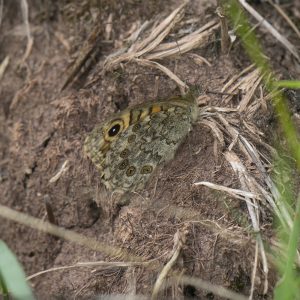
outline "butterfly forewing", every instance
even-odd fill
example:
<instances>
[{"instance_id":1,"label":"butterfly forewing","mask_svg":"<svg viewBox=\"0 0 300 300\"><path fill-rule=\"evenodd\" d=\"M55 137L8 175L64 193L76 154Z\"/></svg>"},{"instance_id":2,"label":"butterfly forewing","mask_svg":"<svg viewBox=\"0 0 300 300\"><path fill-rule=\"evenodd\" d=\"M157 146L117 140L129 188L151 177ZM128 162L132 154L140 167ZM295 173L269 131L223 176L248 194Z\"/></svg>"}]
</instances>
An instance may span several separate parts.
<instances>
[{"instance_id":1,"label":"butterfly forewing","mask_svg":"<svg viewBox=\"0 0 300 300\"><path fill-rule=\"evenodd\" d=\"M191 129L192 124L197 118L197 108L194 101L188 101L184 99L177 98L167 101L160 101L137 106L127 109L120 113L112 116L105 122L95 127L86 139L84 147L85 152L95 164L101 173L101 178L106 187L112 191L136 191L143 188L157 167L163 164L173 158L177 149L185 137Z\"/></svg>"}]
</instances>

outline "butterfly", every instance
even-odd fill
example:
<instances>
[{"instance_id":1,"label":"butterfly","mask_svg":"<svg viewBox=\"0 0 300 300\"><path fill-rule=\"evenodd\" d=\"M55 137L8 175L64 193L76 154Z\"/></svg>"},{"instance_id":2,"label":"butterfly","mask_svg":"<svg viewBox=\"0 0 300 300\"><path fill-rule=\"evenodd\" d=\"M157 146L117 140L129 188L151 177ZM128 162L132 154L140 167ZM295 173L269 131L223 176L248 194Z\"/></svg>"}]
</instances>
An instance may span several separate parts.
<instances>
[{"instance_id":1,"label":"butterfly","mask_svg":"<svg viewBox=\"0 0 300 300\"><path fill-rule=\"evenodd\" d=\"M177 149L191 129L198 116L198 108L193 97L189 96L182 97L178 96L164 101L158 101L146 103L127 108L119 113L114 114L102 123L96 126L86 138L84 144L84 152L91 160L99 171L101 176L101 180L109 191L132 192L143 189L157 167L163 165L174 157Z\"/></svg>"}]
</instances>

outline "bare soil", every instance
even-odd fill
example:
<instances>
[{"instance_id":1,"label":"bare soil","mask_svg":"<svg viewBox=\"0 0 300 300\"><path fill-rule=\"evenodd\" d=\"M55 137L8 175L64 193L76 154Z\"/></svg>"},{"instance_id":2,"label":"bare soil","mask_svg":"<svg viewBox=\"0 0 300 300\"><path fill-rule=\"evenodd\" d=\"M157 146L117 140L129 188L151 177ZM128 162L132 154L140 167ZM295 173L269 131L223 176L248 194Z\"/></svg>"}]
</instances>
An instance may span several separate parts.
<instances>
[{"instance_id":1,"label":"bare soil","mask_svg":"<svg viewBox=\"0 0 300 300\"><path fill-rule=\"evenodd\" d=\"M129 204L118 209L107 197L103 197L99 174L82 154L82 145L87 133L110 114L131 105L168 97L179 93L174 82L159 71L128 63L112 72L102 73L102 65L106 57L120 48L133 25L146 20L158 20L167 15L179 5L179 1L93 1L78 4L67 1L31 1L29 3L29 19L34 41L32 50L26 61L22 62L27 43L19 1L5 1L0 36L0 62L9 55L10 63L0 83L0 187L2 204L41 219L46 219L45 199L50 203L58 225L109 244L123 247L146 260L157 259L162 267L169 261L177 230L187 229L186 240L176 270L226 287L244 295L249 295L255 246L251 236L240 235L240 228L248 227L249 219L245 204L204 187L191 187L194 182L207 181L239 189L237 178L222 156L222 149L217 148L210 129L197 123L173 160L159 171L142 194L133 196ZM94 267L55 271L38 276L30 281L35 293L39 299L54 299L89 298L95 295L132 292L149 296L160 270L150 270L144 267L119 267L104 269ZM28 275L57 266L65 266L84 261L118 261L109 256L2 219L0 223L1 237L16 254ZM205 95L209 105L221 105L221 96L216 93L232 75L237 74L251 63L239 44L226 55L221 55L217 31L215 37L206 47L191 51L206 58L212 65L198 64L187 54L161 61L188 84L198 86L200 95ZM75 81L61 93L60 89L66 75L66 69L90 33L97 11L104 26L112 12L112 37L101 45L101 54L85 81ZM286 79L299 77L299 65L283 47L262 29L257 32L278 76ZM189 286L174 286L161 294L161 298L192 299L220 299L211 293ZM193 1L188 7L185 18L197 18L196 26L204 25L215 13L215 4L211 1ZM290 40L296 42L295 34L281 18L265 3L259 3L254 7L283 31ZM275 271L270 268L268 293L263 295L263 274L259 263L254 299L271 299L276 277ZM265 142L273 144L274 116L271 111L266 117L258 116L258 125L265 133ZM299 26L300 22L296 1L284 5L287 13ZM268 214L263 219L265 236L273 237L272 216ZM49 182L67 159L69 168L54 184ZM294 93L290 104L294 112L300 112ZM237 235L233 238L219 233L228 228ZM193 222L188 212L198 215L198 221ZM179 209L185 212L179 215Z\"/></svg>"}]
</instances>

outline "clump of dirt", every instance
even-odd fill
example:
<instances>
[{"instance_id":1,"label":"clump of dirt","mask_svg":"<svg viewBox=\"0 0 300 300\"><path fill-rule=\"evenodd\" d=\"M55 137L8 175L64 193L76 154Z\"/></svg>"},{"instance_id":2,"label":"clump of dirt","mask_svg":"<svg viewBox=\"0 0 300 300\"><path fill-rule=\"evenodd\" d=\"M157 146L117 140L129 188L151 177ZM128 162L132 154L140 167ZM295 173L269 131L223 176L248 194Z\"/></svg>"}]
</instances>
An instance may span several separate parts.
<instances>
[{"instance_id":1,"label":"clump of dirt","mask_svg":"<svg viewBox=\"0 0 300 300\"><path fill-rule=\"evenodd\" d=\"M126 38L146 20L156 21L166 16L181 3L177 1L158 1L125 1L121 4L114 1L86 1L83 6L66 1L42 5L33 1L29 2L30 24L34 42L32 50L26 61L22 63L22 56L26 47L26 39L18 1L5 6L1 27L0 62L9 55L10 63L1 81L0 140L0 175L1 203L40 219L46 218L45 200L50 205L58 225L96 239L104 243L123 247L146 261L156 260L161 267L157 269L149 269L143 265L78 268L54 271L36 277L30 281L38 298L45 299L56 297L68 298L81 297L87 298L99 294L132 293L149 295L161 268L171 259L176 233L184 231L185 242L174 270L218 284L247 295L251 288L251 277L255 246L251 234L247 232L250 222L245 203L202 186L192 186L194 182L205 181L239 189L239 181L229 164L223 158L222 149L218 148L212 130L198 122L178 151L176 157L159 171L140 195L133 195L129 204L120 208L107 195L103 195L103 188L95 168L83 155L82 146L87 133L112 113L131 105L168 97L179 93L175 83L162 72L129 62L110 72L103 73L104 58L122 48ZM94 261L118 261L118 259L2 219L0 226L3 239L16 254L28 275L55 267L72 265L77 262ZM205 47L191 51L211 62L200 64L187 54L163 60L163 64L188 84L197 86L199 95L205 96L205 104L211 106L222 106L222 94L218 93L226 81L234 74L238 74L250 64L240 45L233 48L227 56L220 53L218 30L212 39ZM75 80L62 92L61 87L66 75L64 71L72 60L70 57L79 53L96 20L104 25L111 23L110 38L105 40L105 30L101 31L100 54L84 80ZM289 54L269 37L264 40L266 49L279 73L289 72L292 78L297 74ZM219 299L208 292L195 288L191 285L179 286L173 283L170 288L166 288L161 297L204 299ZM214 7L210 2L189 4L185 16L196 28L215 16ZM271 298L276 274L269 270L269 289L267 295L263 295L264 276L259 263L255 285L255 299ZM267 213L264 222L266 236L272 236L271 223L273 218ZM271 114L268 119L259 118L259 127L264 128L270 125ZM65 163L66 168L57 181L52 179ZM15 18L9 18L13 10L18 12ZM278 50L282 56L278 60Z\"/></svg>"}]
</instances>

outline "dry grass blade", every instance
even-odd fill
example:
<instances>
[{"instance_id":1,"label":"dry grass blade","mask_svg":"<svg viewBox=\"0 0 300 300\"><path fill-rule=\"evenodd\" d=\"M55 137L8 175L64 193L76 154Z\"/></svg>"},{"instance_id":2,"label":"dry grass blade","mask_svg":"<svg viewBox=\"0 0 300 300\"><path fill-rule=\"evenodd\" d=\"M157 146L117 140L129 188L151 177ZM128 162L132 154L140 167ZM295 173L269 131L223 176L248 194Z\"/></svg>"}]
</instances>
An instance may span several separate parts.
<instances>
[{"instance_id":1,"label":"dry grass blade","mask_svg":"<svg viewBox=\"0 0 300 300\"><path fill-rule=\"evenodd\" d=\"M160 59L178 54L182 54L187 52L205 43L215 30L221 26L214 21L212 21L213 26L207 29L206 31L198 33L199 34L192 33L179 40L175 42L171 43L162 44L149 54L144 57L147 59Z\"/></svg>"},{"instance_id":2,"label":"dry grass blade","mask_svg":"<svg viewBox=\"0 0 300 300\"><path fill-rule=\"evenodd\" d=\"M253 299L253 295L255 286L255 281L257 269L258 263L258 255L259 247L258 243L256 243L255 252L253 267L252 271L251 280L251 289L250 291L249 300Z\"/></svg>"},{"instance_id":3,"label":"dry grass blade","mask_svg":"<svg viewBox=\"0 0 300 300\"><path fill-rule=\"evenodd\" d=\"M105 40L110 40L112 31L112 27L113 15L111 12L108 17L106 26L105 27Z\"/></svg>"},{"instance_id":4,"label":"dry grass blade","mask_svg":"<svg viewBox=\"0 0 300 300\"><path fill-rule=\"evenodd\" d=\"M177 231L174 237L174 242L173 253L171 258L167 264L164 267L160 273L155 283L153 290L151 299L153 300L158 299L158 295L161 288L163 284L165 279L170 272L172 268L175 264L180 254L182 248L185 243L187 233L188 233L186 226L184 227L182 231Z\"/></svg>"},{"instance_id":5,"label":"dry grass blade","mask_svg":"<svg viewBox=\"0 0 300 300\"><path fill-rule=\"evenodd\" d=\"M136 52L142 51L154 42L157 38L163 34L168 34L173 26L180 20L184 11L184 9L187 3L187 1L182 4L176 9L163 21L155 28L154 28L149 36L144 40L140 43L135 46L133 50Z\"/></svg>"},{"instance_id":6,"label":"dry grass blade","mask_svg":"<svg viewBox=\"0 0 300 300\"><path fill-rule=\"evenodd\" d=\"M171 13L158 27L153 30L148 38L144 40L141 44L137 45L137 48L135 49L136 53L136 57L142 56L143 54L148 53L159 45L162 41L169 33L171 30L175 25L177 23L182 19L184 11L183 8L185 7L186 3L185 3Z\"/></svg>"},{"instance_id":7,"label":"dry grass blade","mask_svg":"<svg viewBox=\"0 0 300 300\"><path fill-rule=\"evenodd\" d=\"M187 222L196 224L200 223L199 224L225 240L233 244L241 245L245 245L245 244L249 245L249 236L247 231L243 228L235 226L236 227L225 227L224 225L220 224L213 220L206 219L204 220L199 213L199 212L193 209L184 208L180 208L177 206L173 206L171 205L163 209L163 214L167 217L178 218L183 222Z\"/></svg>"},{"instance_id":8,"label":"dry grass blade","mask_svg":"<svg viewBox=\"0 0 300 300\"><path fill-rule=\"evenodd\" d=\"M216 20L212 20L210 21L198 29L191 33L186 35L179 39L174 42L169 42L163 43L157 46L153 52L158 52L168 50L182 45L188 42L193 39L193 38L198 36L198 35L206 32L217 25L218 25L218 22Z\"/></svg>"},{"instance_id":9,"label":"dry grass blade","mask_svg":"<svg viewBox=\"0 0 300 300\"><path fill-rule=\"evenodd\" d=\"M73 265L65 266L55 267L45 270L38 272L27 277L27 280L31 280L41 275L46 274L50 272L60 271L79 268L93 268L97 267L108 268L126 268L136 266L146 265L150 263L148 262L112 262L100 261L96 261L94 262L79 262Z\"/></svg>"},{"instance_id":10,"label":"dry grass blade","mask_svg":"<svg viewBox=\"0 0 300 300\"><path fill-rule=\"evenodd\" d=\"M132 56L128 54L133 52L133 49L135 45L134 43L135 43L143 31L145 31L148 27L151 22L147 21L145 21L137 30L130 35L131 36L124 41L126 41L128 45L107 56L107 57L104 63L104 66L108 66L107 65L111 66L111 63L115 60L119 61L117 64L122 61L124 60L122 55L124 55L126 61L126 57L132 57ZM108 70L111 67L107 67ZM127 53L127 55L123 54Z\"/></svg>"},{"instance_id":11,"label":"dry grass blade","mask_svg":"<svg viewBox=\"0 0 300 300\"><path fill-rule=\"evenodd\" d=\"M251 158L251 160L256 166L266 186L271 192L271 194L261 185L253 178L251 179L250 190L256 189L261 196L261 200L263 200L264 204L268 206L278 218L283 226L286 230L290 230L292 227L292 218L290 214L288 209L283 201L281 201L281 196L276 186L271 179L266 170L261 160L257 150L246 138L241 135L239 137L240 141L243 145ZM264 288L266 289L267 284Z\"/></svg>"},{"instance_id":12,"label":"dry grass blade","mask_svg":"<svg viewBox=\"0 0 300 300\"><path fill-rule=\"evenodd\" d=\"M148 263L150 262L145 262L140 258L130 254L125 250L112 247L85 236L81 235L46 222L44 222L38 219L16 211L2 205L0 205L0 216L13 221L26 225L35 229L55 235L65 239L87 247L96 251L103 252L110 256L114 256L126 258L134 264ZM191 285L211 291L216 294L224 296L230 299L246 299L245 297L222 287L190 277L179 277L180 281L184 281L187 280ZM84 266L90 266L90 263L80 265L79 263L72 266L60 267L48 270L49 272L59 270ZM173 266L173 261L181 249L182 241L179 243L175 242L175 246L173 258L169 263ZM127 267L131 264L127 262L124 263L116 262L116 267ZM113 267L114 263L99 262L100 265L109 265ZM31 279L44 273L40 272L29 277ZM98 264L96 262L91 264Z\"/></svg>"},{"instance_id":13,"label":"dry grass blade","mask_svg":"<svg viewBox=\"0 0 300 300\"><path fill-rule=\"evenodd\" d=\"M231 118L230 114L225 115L217 111L216 113L208 115L209 123L216 122L215 127L218 128L219 126L226 136L228 138L232 140L229 150L224 153L226 159L230 164L235 172L238 176L242 188L243 198L246 202L253 229L256 236L256 240L258 245L261 256L265 278L264 292L266 293L268 288L268 281L267 277L268 273L268 265L261 234L260 235L259 214L259 205L256 200L268 205L280 215L280 210L275 203L267 190L257 182L253 175L253 171L248 171L237 154L232 151L233 146L237 145L239 150L244 154L249 162L252 162L256 165L259 175L266 187L272 186L274 185L268 176L264 168L257 151L254 146L247 141L247 140L237 128L237 123ZM242 195L235 190L220 186L210 183L202 182L199 184L203 184L211 188L225 191L238 198ZM255 69L250 74L246 75L247 79L245 82L255 82L261 78ZM251 133L254 137L258 135L258 131L251 128ZM254 283L252 280L250 295L253 295ZM249 130L249 126L245 127L247 133ZM235 126L234 128L230 123L231 121ZM214 120L213 115L219 122ZM232 85L235 81L230 81ZM265 172L261 172L262 169ZM257 272L254 269L253 272ZM208 113L207 109L205 112Z\"/></svg>"},{"instance_id":14,"label":"dry grass blade","mask_svg":"<svg viewBox=\"0 0 300 300\"><path fill-rule=\"evenodd\" d=\"M240 113L241 112L244 111L249 103L255 92L257 88L261 82L263 78L263 76L259 76L253 80L250 82L249 82L247 87L248 91L240 103L238 108Z\"/></svg>"},{"instance_id":15,"label":"dry grass blade","mask_svg":"<svg viewBox=\"0 0 300 300\"><path fill-rule=\"evenodd\" d=\"M21 9L26 32L27 38L27 44L25 53L22 59L23 64L28 57L30 55L33 44L33 39L31 35L29 22L28 11L28 4L26 0L21 0Z\"/></svg>"},{"instance_id":16,"label":"dry grass blade","mask_svg":"<svg viewBox=\"0 0 300 300\"><path fill-rule=\"evenodd\" d=\"M257 199L261 198L256 194L251 192L238 189L229 188L225 186L219 185L212 183L203 181L201 182L197 182L192 185L197 186L201 185L206 186L212 189L225 192L234 197L238 199L241 199L246 201L247 203L247 198L253 198ZM255 206L253 207L258 208L257 205L253 204L253 202L248 202L249 204Z\"/></svg>"},{"instance_id":17,"label":"dry grass blade","mask_svg":"<svg viewBox=\"0 0 300 300\"><path fill-rule=\"evenodd\" d=\"M256 235L257 240L260 249L263 267L263 270L265 274L265 278L264 293L267 293L268 287L268 277L267 279L268 271L268 267L266 255L264 248L264 246L260 232L259 220L258 216L259 214L258 207L256 210L257 205L256 200L249 198L247 198L248 201L246 202L248 210L252 223L253 228ZM256 186L256 182L254 178L249 174L244 166L238 157L233 151L228 151L225 153L225 157L239 177L243 190L257 190ZM251 202L255 205L249 205L249 202Z\"/></svg>"},{"instance_id":18,"label":"dry grass blade","mask_svg":"<svg viewBox=\"0 0 300 300\"><path fill-rule=\"evenodd\" d=\"M284 47L290 51L299 62L300 62L300 57L297 50L295 46L291 43L282 35L264 18L252 7L244 0L239 0L239 2L253 17L259 21L261 25L265 27Z\"/></svg>"},{"instance_id":19,"label":"dry grass blade","mask_svg":"<svg viewBox=\"0 0 300 300\"><path fill-rule=\"evenodd\" d=\"M141 34L143 32L149 27L152 22L150 21L145 21L141 26L130 35L130 37L126 39L126 42L129 43L130 47L125 48L128 49L128 52L132 52L134 50L134 46L136 46L136 42L139 37Z\"/></svg>"},{"instance_id":20,"label":"dry grass blade","mask_svg":"<svg viewBox=\"0 0 300 300\"><path fill-rule=\"evenodd\" d=\"M274 149L263 141L259 136L264 136L264 133L257 128L253 122L252 124L249 120L253 119L254 115L261 108L267 110L266 101L270 99L270 95L263 96L263 87L261 84L263 76L261 77L258 69L251 70L253 69L253 64L242 71L238 76L234 75L225 85L222 89L222 91L227 91L229 95L238 90L242 96L242 98L238 106L238 112L245 112L246 118L242 118L242 124L246 130L245 131L255 142L261 145L269 151L269 152L274 153ZM228 103L232 99L232 95L225 96L225 102ZM255 92L259 87L260 94L257 96ZM222 119L222 124L223 122L227 128L226 120ZM232 129L229 131L232 132L236 130ZM249 73L247 72L252 71ZM236 133L235 138L236 140Z\"/></svg>"},{"instance_id":21,"label":"dry grass blade","mask_svg":"<svg viewBox=\"0 0 300 300\"><path fill-rule=\"evenodd\" d=\"M264 133L262 131L258 130L256 126L252 123L248 122L244 120L242 120L242 124L245 128L249 136L253 136L257 142L258 138L259 140L259 136L264 136ZM247 110L247 115L248 117L251 112L252 111Z\"/></svg>"},{"instance_id":22,"label":"dry grass blade","mask_svg":"<svg viewBox=\"0 0 300 300\"><path fill-rule=\"evenodd\" d=\"M221 92L226 92L224 91L228 90L229 86L230 86L239 78L246 73L250 72L255 66L256 65L252 64L246 68L237 75L235 75L225 84L221 90Z\"/></svg>"},{"instance_id":23,"label":"dry grass blade","mask_svg":"<svg viewBox=\"0 0 300 300\"><path fill-rule=\"evenodd\" d=\"M183 16L185 6L187 2L185 2L176 9L164 20L152 30L149 36L139 43L133 44L124 54L124 47L120 53L120 55L113 54L113 56L109 56L104 63L104 71L110 70L124 61L135 61L145 66L158 68L173 80L176 82L180 89L181 94L185 94L188 88L186 84L177 76L167 68L156 62L150 61L152 60L159 59L173 55L187 52L197 47L205 41L219 26L215 21L211 21L197 30L185 36L176 42L161 44L163 40L169 33L174 26Z\"/></svg>"},{"instance_id":24,"label":"dry grass blade","mask_svg":"<svg viewBox=\"0 0 300 300\"><path fill-rule=\"evenodd\" d=\"M162 71L163 72L173 80L176 82L179 87L180 91L183 96L186 92L188 88L188 86L177 76L174 73L164 66L156 62L145 59L137 59L137 58L133 60L142 65L150 67L154 67Z\"/></svg>"},{"instance_id":25,"label":"dry grass blade","mask_svg":"<svg viewBox=\"0 0 300 300\"><path fill-rule=\"evenodd\" d=\"M216 112L225 113L233 113L239 111L235 108L225 107L212 106L204 108L201 112L201 116L205 116L206 115L210 116L215 114Z\"/></svg>"},{"instance_id":26,"label":"dry grass blade","mask_svg":"<svg viewBox=\"0 0 300 300\"><path fill-rule=\"evenodd\" d=\"M217 117L225 127L225 131L226 130L228 135L232 138L232 142L230 146L228 147L231 149L236 145L234 144L238 143L241 150L246 156L248 158L251 160L251 158L248 153L245 147L239 143L238 137L239 137L240 133L239 131L229 124L228 120L222 115L219 113L218 112Z\"/></svg>"},{"instance_id":27,"label":"dry grass blade","mask_svg":"<svg viewBox=\"0 0 300 300\"><path fill-rule=\"evenodd\" d=\"M272 1L273 0L268 0L268 1L278 12L287 22L290 26L295 32L300 39L300 32L298 28L297 27L288 16L280 6Z\"/></svg>"},{"instance_id":28,"label":"dry grass blade","mask_svg":"<svg viewBox=\"0 0 300 300\"><path fill-rule=\"evenodd\" d=\"M54 183L58 181L59 179L63 174L63 173L67 172L67 171L69 168L68 164L69 162L67 159L62 165L60 169L49 181L49 183Z\"/></svg>"},{"instance_id":29,"label":"dry grass blade","mask_svg":"<svg viewBox=\"0 0 300 300\"><path fill-rule=\"evenodd\" d=\"M175 278L180 281L178 282L184 285L191 285L203 290L209 291L215 295L219 296L223 298L234 300L248 300L249 298L243 295L239 294L221 286L215 285L209 282L203 280L199 278L197 278L186 276L179 276Z\"/></svg>"},{"instance_id":30,"label":"dry grass blade","mask_svg":"<svg viewBox=\"0 0 300 300\"><path fill-rule=\"evenodd\" d=\"M6 69L8 65L10 60L9 57L10 56L6 56L0 65L0 81L4 75Z\"/></svg>"},{"instance_id":31,"label":"dry grass blade","mask_svg":"<svg viewBox=\"0 0 300 300\"><path fill-rule=\"evenodd\" d=\"M221 145L222 149L223 147L224 149L225 145L224 137L221 131L218 127L216 123L209 119L206 119L200 122L199 123L204 125L208 127L212 130L213 133L216 137Z\"/></svg>"},{"instance_id":32,"label":"dry grass blade","mask_svg":"<svg viewBox=\"0 0 300 300\"><path fill-rule=\"evenodd\" d=\"M224 102L227 104L233 98L232 94L239 91L241 91L246 94L245 95L238 108L241 112L245 109L254 93L256 89L261 81L260 70L256 69L255 69L249 73L242 77L246 72L247 68L244 71L239 74L239 76L233 76L233 78L229 81L230 85L226 83L225 87L222 88L222 92L227 92L229 95L225 97ZM229 86L235 82L236 80L237 82L231 87ZM248 68L251 69L251 66Z\"/></svg>"},{"instance_id":33,"label":"dry grass blade","mask_svg":"<svg viewBox=\"0 0 300 300\"><path fill-rule=\"evenodd\" d=\"M132 58L140 56L147 53L153 49L160 44L162 40L166 37L175 24L182 18L184 12L184 8L188 2L185 2L176 9L163 21L156 27L152 30L149 36L139 43L133 44L130 48L127 53L122 54L118 56L114 55L113 57L108 57L104 63L104 70L106 71L111 70L115 66L119 65L121 62L132 59Z\"/></svg>"},{"instance_id":34,"label":"dry grass blade","mask_svg":"<svg viewBox=\"0 0 300 300\"><path fill-rule=\"evenodd\" d=\"M120 257L126 259L130 261L143 261L143 259L137 256L130 254L127 250L116 247L112 247L104 243L102 243L94 239L74 232L70 230L65 229L52 224L30 216L7 207L3 205L0 205L0 216L6 219L22 224L40 231L54 235L64 239L68 241L73 242L86 247L93 250L97 251L102 252L112 257Z\"/></svg>"},{"instance_id":35,"label":"dry grass blade","mask_svg":"<svg viewBox=\"0 0 300 300\"><path fill-rule=\"evenodd\" d=\"M220 25L214 20L209 22L197 30L189 34L174 42L160 44L170 32L174 25L180 21L183 15L186 2L185 2L171 13L168 17L152 30L149 36L139 43L132 44L125 54L123 48L120 55L113 54L113 56L109 56L104 63L104 71L110 70L124 61L129 61L139 59L155 60L160 59L174 55L185 53L205 43L214 32ZM177 83L182 87L182 83L177 79ZM165 73L166 69L163 70Z\"/></svg>"},{"instance_id":36,"label":"dry grass blade","mask_svg":"<svg viewBox=\"0 0 300 300\"><path fill-rule=\"evenodd\" d=\"M188 56L192 58L196 64L201 65L204 63L210 67L212 67L212 64L205 58L199 55L194 53L190 53Z\"/></svg>"},{"instance_id":37,"label":"dry grass blade","mask_svg":"<svg viewBox=\"0 0 300 300\"><path fill-rule=\"evenodd\" d=\"M272 194L273 198L264 190L264 191L260 188L261 192L263 192L264 196L281 222L282 226L285 228L291 228L292 224L292 218L289 213L287 208L285 207L285 203L282 201L280 201L280 194L277 188L269 176L259 157L259 155L257 151L244 137L240 137L241 141L245 147L248 151L253 161L259 170L261 175L264 179L264 181L270 190ZM277 203L275 203L273 199L274 198Z\"/></svg>"}]
</instances>

